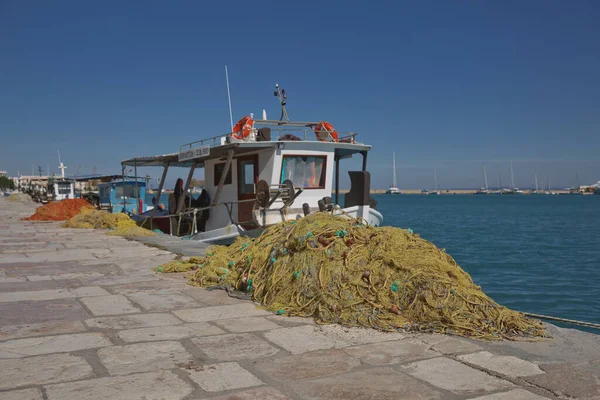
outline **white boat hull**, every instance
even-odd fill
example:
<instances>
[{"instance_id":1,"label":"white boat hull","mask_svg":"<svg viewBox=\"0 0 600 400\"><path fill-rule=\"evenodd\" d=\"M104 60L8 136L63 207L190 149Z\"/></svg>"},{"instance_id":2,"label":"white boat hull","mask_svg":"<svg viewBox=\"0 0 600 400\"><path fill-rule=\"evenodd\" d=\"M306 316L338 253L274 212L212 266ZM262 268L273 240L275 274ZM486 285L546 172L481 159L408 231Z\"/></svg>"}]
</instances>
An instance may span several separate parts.
<instances>
[{"instance_id":1,"label":"white boat hull","mask_svg":"<svg viewBox=\"0 0 600 400\"><path fill-rule=\"evenodd\" d=\"M191 239L204 243L226 245L230 244L239 236L258 237L265 228L260 228L247 230L238 225L232 224L225 227L203 232L196 233ZM374 226L381 226L383 222L383 217L380 212L368 206L355 206L336 210L332 213L337 216L344 216L350 218L356 218L363 219L368 224ZM270 218L269 220L274 221L266 226L281 222L285 219L279 213L279 218ZM294 220L298 217L294 214L293 218L288 218L285 220Z\"/></svg>"}]
</instances>

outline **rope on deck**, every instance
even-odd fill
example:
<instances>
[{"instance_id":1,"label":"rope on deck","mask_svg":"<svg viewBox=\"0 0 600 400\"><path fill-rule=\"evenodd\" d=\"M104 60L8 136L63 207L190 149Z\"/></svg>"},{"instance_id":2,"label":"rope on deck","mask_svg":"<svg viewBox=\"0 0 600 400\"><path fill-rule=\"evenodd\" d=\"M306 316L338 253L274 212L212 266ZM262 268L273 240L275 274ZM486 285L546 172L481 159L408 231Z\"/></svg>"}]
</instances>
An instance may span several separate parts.
<instances>
[{"instance_id":1,"label":"rope on deck","mask_svg":"<svg viewBox=\"0 0 600 400\"><path fill-rule=\"evenodd\" d=\"M577 325L596 329L600 329L600 324L583 321L574 320L557 317L543 315L531 313L523 312L523 314L530 317L541 319L561 322L569 324Z\"/></svg>"}]
</instances>

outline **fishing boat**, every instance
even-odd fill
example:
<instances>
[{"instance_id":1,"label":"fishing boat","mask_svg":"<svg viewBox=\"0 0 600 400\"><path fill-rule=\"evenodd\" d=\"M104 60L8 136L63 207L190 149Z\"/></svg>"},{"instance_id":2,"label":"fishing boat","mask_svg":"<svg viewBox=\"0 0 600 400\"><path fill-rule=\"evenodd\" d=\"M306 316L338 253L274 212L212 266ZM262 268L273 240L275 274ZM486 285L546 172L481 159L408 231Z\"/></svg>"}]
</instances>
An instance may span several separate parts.
<instances>
[{"instance_id":1,"label":"fishing boat","mask_svg":"<svg viewBox=\"0 0 600 400\"><path fill-rule=\"evenodd\" d=\"M397 184L396 167L395 151L394 153L393 151L393 173L392 184L386 192L386 194L392 194L396 195L402 193Z\"/></svg>"},{"instance_id":2,"label":"fishing boat","mask_svg":"<svg viewBox=\"0 0 600 400\"><path fill-rule=\"evenodd\" d=\"M139 224L150 229L158 228L165 233L203 242L224 244L229 243L239 235L256 236L266 227L284 221L295 220L319 211L327 211L340 215L358 219L374 226L382 225L383 217L375 208L376 202L370 197L370 175L367 169L367 156L372 146L358 142L356 133L338 133L330 123L324 121L312 122L291 122L287 114L285 91L276 85L275 96L279 97L282 112L280 120L268 120L264 111L262 120L255 120L253 114L243 117L228 133L180 145L179 152L156 156L131 158L122 161L122 168L157 167L163 169L156 198L160 198L168 171L175 166L187 170L187 178L178 180L173 195L172 207L165 216L156 208L135 217ZM362 170L349 172L351 187L340 206L340 162L355 156L362 156ZM198 199L187 195L194 172L199 169L204 169L204 190Z\"/></svg>"},{"instance_id":3,"label":"fishing boat","mask_svg":"<svg viewBox=\"0 0 600 400\"><path fill-rule=\"evenodd\" d=\"M139 178L124 178L122 179L116 179L98 184L98 195L97 204L98 208L108 210L106 211L117 213L122 212L133 215L140 214L153 209L153 206L150 206L144 202L146 195L146 180Z\"/></svg>"}]
</instances>

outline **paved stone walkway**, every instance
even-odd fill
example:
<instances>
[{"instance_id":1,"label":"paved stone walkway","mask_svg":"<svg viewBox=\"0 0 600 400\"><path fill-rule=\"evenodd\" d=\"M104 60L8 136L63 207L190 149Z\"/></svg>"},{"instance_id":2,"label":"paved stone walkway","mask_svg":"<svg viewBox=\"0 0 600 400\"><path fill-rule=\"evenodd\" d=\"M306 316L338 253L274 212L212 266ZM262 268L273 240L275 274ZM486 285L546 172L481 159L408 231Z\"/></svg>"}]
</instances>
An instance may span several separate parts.
<instances>
[{"instance_id":1,"label":"paved stone walkway","mask_svg":"<svg viewBox=\"0 0 600 400\"><path fill-rule=\"evenodd\" d=\"M122 238L106 236L102 231L63 229L56 223L28 223L18 218L32 213L34 206L15 205L0 197L0 400L173 399L266 399L431 399L532 400L566 398L600 399L600 336L551 326L555 339L539 343L485 343L439 335L388 334L366 329L344 329L337 326L315 326L311 320L272 315L252 303L230 298L223 291L210 291L188 286L183 275L155 275L150 268L174 258L172 253Z\"/></svg>"}]
</instances>

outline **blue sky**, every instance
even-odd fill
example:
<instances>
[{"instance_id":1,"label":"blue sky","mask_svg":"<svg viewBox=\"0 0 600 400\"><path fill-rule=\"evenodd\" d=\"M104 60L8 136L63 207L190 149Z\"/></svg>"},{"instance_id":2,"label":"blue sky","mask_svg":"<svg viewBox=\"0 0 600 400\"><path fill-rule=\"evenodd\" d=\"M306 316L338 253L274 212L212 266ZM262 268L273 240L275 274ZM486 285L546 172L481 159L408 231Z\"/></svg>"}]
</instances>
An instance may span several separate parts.
<instances>
[{"instance_id":1,"label":"blue sky","mask_svg":"<svg viewBox=\"0 0 600 400\"><path fill-rule=\"evenodd\" d=\"M70 173L119 172L121 158L177 151L181 144L227 132L230 125L223 65L229 66L234 119L266 109L270 117L279 117L278 104L271 92L276 81L288 91L290 118L300 120L328 120L340 131L359 131L361 140L374 146L368 162L374 187L387 187L391 180L391 151L396 150L399 186L406 188L432 187L435 167L442 187L479 187L482 183L482 165L487 165L489 183L495 183L499 172L503 183L510 183L509 160L513 160L517 187L532 187L534 172L556 187L575 185L577 173L581 184L600 180L600 52L600 5L593 1L461 1L327 2L221 2L173 1L84 2L74 1L35 2L0 0L0 169L30 174L32 164L56 171L58 147Z\"/></svg>"}]
</instances>

